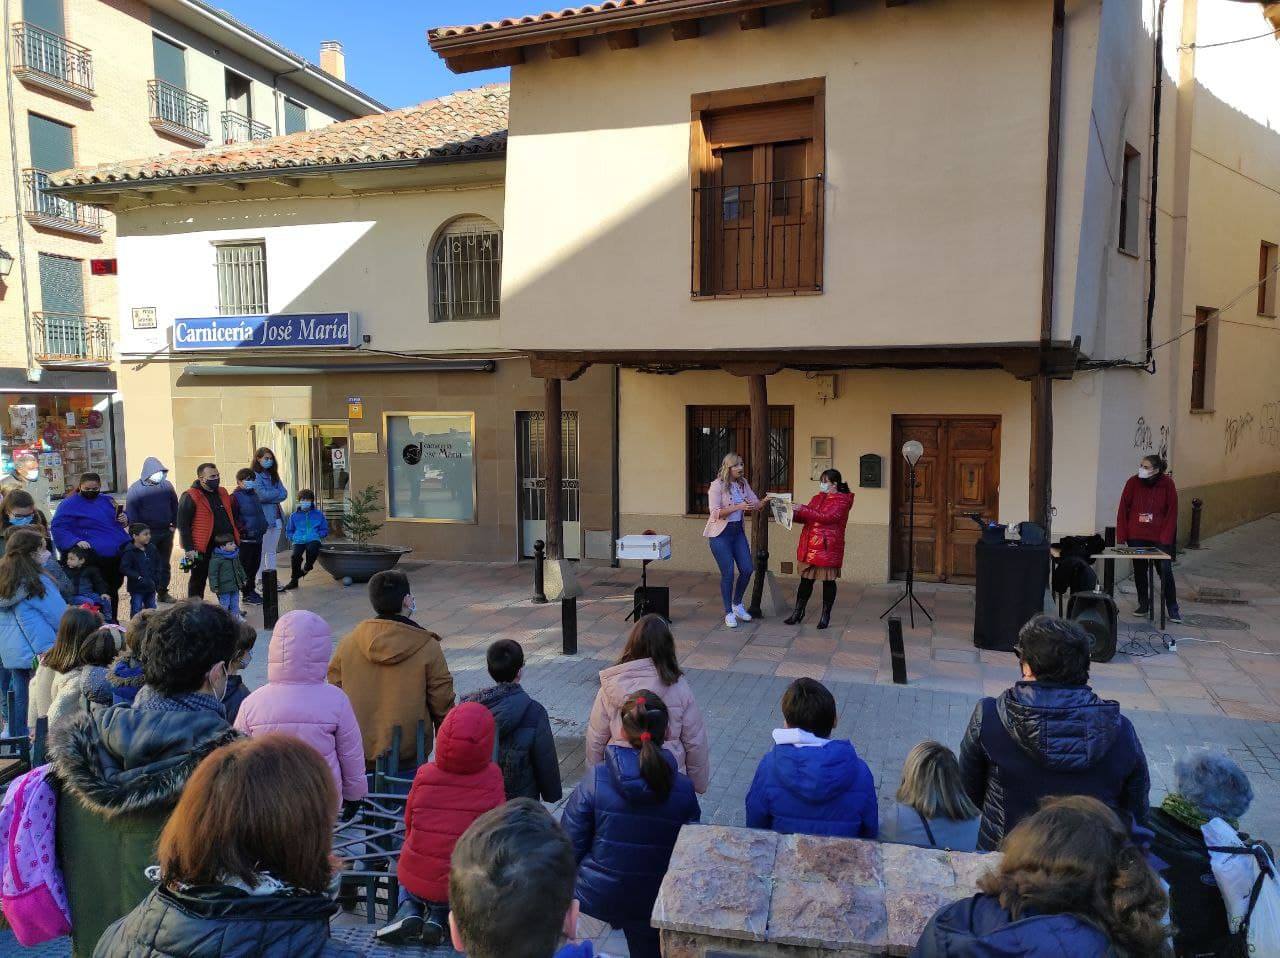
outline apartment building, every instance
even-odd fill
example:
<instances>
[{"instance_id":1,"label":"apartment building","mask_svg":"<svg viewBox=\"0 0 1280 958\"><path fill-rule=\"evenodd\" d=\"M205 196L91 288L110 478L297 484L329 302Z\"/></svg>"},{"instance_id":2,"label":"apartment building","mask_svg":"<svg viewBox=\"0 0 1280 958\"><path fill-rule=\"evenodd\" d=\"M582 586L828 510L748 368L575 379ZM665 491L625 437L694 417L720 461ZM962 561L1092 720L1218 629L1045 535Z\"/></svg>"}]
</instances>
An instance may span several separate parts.
<instances>
[{"instance_id":1,"label":"apartment building","mask_svg":"<svg viewBox=\"0 0 1280 958\"><path fill-rule=\"evenodd\" d=\"M229 480L262 445L273 449L290 492L311 487L337 532L350 491L376 485L385 510L380 541L412 547L421 558L514 561L546 535L547 449L560 448L566 553L573 558L609 560L612 534L612 440L616 389L613 369L596 368L565 389L560 443L548 443L541 381L530 377L527 359L503 348L504 196L508 91L505 85L466 91L411 107L290 136L73 171L57 177L56 195L70 202L102 204L114 212L119 232L121 381L128 462L139 465L148 454L169 458L179 481L190 481L198 464L213 459Z\"/></svg>"},{"instance_id":2,"label":"apartment building","mask_svg":"<svg viewBox=\"0 0 1280 958\"><path fill-rule=\"evenodd\" d=\"M49 173L64 169L310 130L386 108L346 82L341 44L325 43L317 66L200 0L9 0L4 27L4 95L0 100L0 129L8 171L0 177L0 407L0 474L35 457L55 499L85 470L99 471L108 490L126 486L117 367L118 265L115 218L110 210L49 194Z\"/></svg>"},{"instance_id":3,"label":"apartment building","mask_svg":"<svg viewBox=\"0 0 1280 958\"><path fill-rule=\"evenodd\" d=\"M708 486L724 453L742 453L756 488L808 500L824 467L839 467L856 492L843 576L873 583L906 573L943 581L972 582L977 518L1010 522L1033 519L1064 535L1112 525L1122 485L1146 452L1167 455L1186 509L1202 496L1207 533L1280 507L1275 276L1280 209L1278 4L1209 0L950 0L875 2L864 0L634 0L430 31L430 45L455 72L510 66L511 101L505 196L502 347L527 354L554 410L562 386L602 366L620 365L619 506L622 532L662 531L675 538L674 568L713 568L702 536ZM772 552L771 568L791 573L795 535L758 520L755 547ZM924 444L913 495L899 450L911 438Z\"/></svg>"}]
</instances>

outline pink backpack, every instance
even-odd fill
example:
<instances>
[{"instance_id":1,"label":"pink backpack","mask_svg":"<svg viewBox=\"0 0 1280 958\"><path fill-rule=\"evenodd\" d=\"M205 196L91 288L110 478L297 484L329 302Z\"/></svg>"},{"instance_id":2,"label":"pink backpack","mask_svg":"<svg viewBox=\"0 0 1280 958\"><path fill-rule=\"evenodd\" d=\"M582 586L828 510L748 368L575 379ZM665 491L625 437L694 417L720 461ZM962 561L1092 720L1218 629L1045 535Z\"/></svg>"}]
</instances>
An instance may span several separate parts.
<instances>
[{"instance_id":1,"label":"pink backpack","mask_svg":"<svg viewBox=\"0 0 1280 958\"><path fill-rule=\"evenodd\" d=\"M20 944L29 947L68 934L71 929L70 914L64 882L56 858L56 795L48 780L51 766L43 765L19 777L10 785L0 808L0 834L5 840L6 853L0 873L0 908Z\"/></svg>"}]
</instances>

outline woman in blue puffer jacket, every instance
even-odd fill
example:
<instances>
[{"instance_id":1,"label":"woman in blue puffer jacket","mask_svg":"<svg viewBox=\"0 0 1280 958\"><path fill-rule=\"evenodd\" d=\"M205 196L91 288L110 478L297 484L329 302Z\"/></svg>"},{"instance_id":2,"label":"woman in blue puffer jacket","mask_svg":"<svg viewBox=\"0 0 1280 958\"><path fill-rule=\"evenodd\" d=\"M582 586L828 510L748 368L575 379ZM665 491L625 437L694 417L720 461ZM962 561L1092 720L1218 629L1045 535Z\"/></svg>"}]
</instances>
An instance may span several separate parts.
<instances>
[{"instance_id":1,"label":"woman in blue puffer jacket","mask_svg":"<svg viewBox=\"0 0 1280 958\"><path fill-rule=\"evenodd\" d=\"M0 562L0 703L7 703L7 694L11 689L15 694L14 714L7 716L9 736L17 736L27 734L28 689L34 669L35 658L53 647L60 621L67 607L53 581L41 569L49 554L40 531L20 529L9 536L7 548Z\"/></svg>"},{"instance_id":2,"label":"woman in blue puffer jacket","mask_svg":"<svg viewBox=\"0 0 1280 958\"><path fill-rule=\"evenodd\" d=\"M1170 905L1162 884L1114 812L1098 800L1084 795L1048 799L1040 811L1022 821L1003 841L1001 862L977 881L982 893L943 907L928 923L911 958L1139 958L1163 958L1172 954L1164 920Z\"/></svg>"},{"instance_id":3,"label":"woman in blue puffer jacket","mask_svg":"<svg viewBox=\"0 0 1280 958\"><path fill-rule=\"evenodd\" d=\"M561 821L572 841L579 868L575 891L582 912L624 931L631 958L660 958L658 932L650 927L650 917L681 827L699 821L700 809L690 777L678 772L675 757L661 746L668 727L668 708L654 692L643 689L627 697L621 708L622 732L629 746L608 745L604 762L591 768L570 797Z\"/></svg>"}]
</instances>

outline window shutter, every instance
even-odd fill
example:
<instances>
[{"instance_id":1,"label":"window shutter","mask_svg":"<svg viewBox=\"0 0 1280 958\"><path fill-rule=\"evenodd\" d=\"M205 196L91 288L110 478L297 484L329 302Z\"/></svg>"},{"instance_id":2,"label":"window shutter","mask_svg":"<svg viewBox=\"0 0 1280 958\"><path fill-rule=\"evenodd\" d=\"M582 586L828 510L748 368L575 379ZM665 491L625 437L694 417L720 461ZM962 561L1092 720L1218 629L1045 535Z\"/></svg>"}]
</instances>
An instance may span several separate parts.
<instances>
[{"instance_id":1,"label":"window shutter","mask_svg":"<svg viewBox=\"0 0 1280 958\"><path fill-rule=\"evenodd\" d=\"M292 100L286 99L284 105L285 133L289 134L307 130L306 107Z\"/></svg>"},{"instance_id":2,"label":"window shutter","mask_svg":"<svg viewBox=\"0 0 1280 958\"><path fill-rule=\"evenodd\" d=\"M42 306L43 311L80 315L84 314L83 268L81 260L41 253L39 257L39 270Z\"/></svg>"},{"instance_id":3,"label":"window shutter","mask_svg":"<svg viewBox=\"0 0 1280 958\"><path fill-rule=\"evenodd\" d=\"M60 171L74 166L72 127L34 114L28 114L31 157L32 164L35 168L48 172Z\"/></svg>"},{"instance_id":4,"label":"window shutter","mask_svg":"<svg viewBox=\"0 0 1280 958\"><path fill-rule=\"evenodd\" d=\"M65 24L63 6L63 0L25 0L22 4L22 17L24 21L56 35L65 37Z\"/></svg>"},{"instance_id":5,"label":"window shutter","mask_svg":"<svg viewBox=\"0 0 1280 958\"><path fill-rule=\"evenodd\" d=\"M180 89L186 89L185 54L184 48L158 35L153 34L153 47L155 78L170 84Z\"/></svg>"},{"instance_id":6,"label":"window shutter","mask_svg":"<svg viewBox=\"0 0 1280 958\"><path fill-rule=\"evenodd\" d=\"M708 145L713 149L810 139L814 136L814 103L811 98L715 112L704 117L705 134Z\"/></svg>"}]
</instances>

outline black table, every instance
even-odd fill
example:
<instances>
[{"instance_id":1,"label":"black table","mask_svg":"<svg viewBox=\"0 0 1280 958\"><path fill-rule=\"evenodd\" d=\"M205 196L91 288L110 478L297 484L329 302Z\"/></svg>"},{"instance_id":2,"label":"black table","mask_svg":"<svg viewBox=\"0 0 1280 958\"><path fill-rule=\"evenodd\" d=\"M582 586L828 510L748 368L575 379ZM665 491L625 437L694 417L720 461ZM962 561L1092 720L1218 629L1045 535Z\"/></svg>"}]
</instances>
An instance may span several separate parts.
<instances>
[{"instance_id":1,"label":"black table","mask_svg":"<svg viewBox=\"0 0 1280 958\"><path fill-rule=\"evenodd\" d=\"M996 544L979 541L976 545L976 581L974 643L976 647L989 650L1014 651L1020 627L1044 609L1044 594L1049 582L1050 548L1048 544L1036 546L1022 545L1014 541Z\"/></svg>"}]
</instances>

